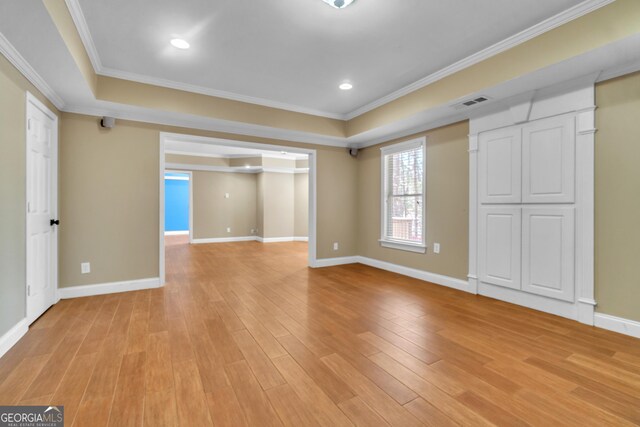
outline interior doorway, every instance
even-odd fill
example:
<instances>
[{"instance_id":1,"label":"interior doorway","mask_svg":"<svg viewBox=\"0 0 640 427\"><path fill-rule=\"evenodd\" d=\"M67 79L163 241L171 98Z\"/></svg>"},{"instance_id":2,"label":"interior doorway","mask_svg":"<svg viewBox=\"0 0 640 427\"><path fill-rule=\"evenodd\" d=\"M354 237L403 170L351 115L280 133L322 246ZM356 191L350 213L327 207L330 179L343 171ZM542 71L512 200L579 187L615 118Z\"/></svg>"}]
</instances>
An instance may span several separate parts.
<instances>
[{"instance_id":1,"label":"interior doorway","mask_svg":"<svg viewBox=\"0 0 640 427\"><path fill-rule=\"evenodd\" d=\"M172 230L170 212L166 210L166 201L174 196L167 193L166 173L176 174L189 172L190 210L189 244L204 244L254 241L263 244L294 242L300 255L306 253L307 264L313 267L316 263L316 151L311 149L244 142L177 134L162 133L160 139L161 200L160 219L160 276L163 284L165 273L165 244L175 244L177 234L183 230ZM173 180L184 180L177 174Z\"/></svg>"},{"instance_id":2,"label":"interior doorway","mask_svg":"<svg viewBox=\"0 0 640 427\"><path fill-rule=\"evenodd\" d=\"M190 242L192 237L192 199L193 195L192 190L192 171L176 171L166 170L164 176L165 202L165 217L164 236L184 236L184 239Z\"/></svg>"}]
</instances>

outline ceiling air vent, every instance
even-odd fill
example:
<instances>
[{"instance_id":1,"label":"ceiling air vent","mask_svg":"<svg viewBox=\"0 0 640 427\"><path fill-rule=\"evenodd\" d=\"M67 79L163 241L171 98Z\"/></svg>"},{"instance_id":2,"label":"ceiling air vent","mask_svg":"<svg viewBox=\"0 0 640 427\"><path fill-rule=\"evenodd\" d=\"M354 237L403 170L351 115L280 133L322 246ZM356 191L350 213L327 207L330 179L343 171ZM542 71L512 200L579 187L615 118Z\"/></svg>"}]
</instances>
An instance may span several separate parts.
<instances>
[{"instance_id":1,"label":"ceiling air vent","mask_svg":"<svg viewBox=\"0 0 640 427\"><path fill-rule=\"evenodd\" d=\"M486 96L481 96L479 97L467 100L454 104L452 107L457 110L473 106L489 100L491 99L490 97Z\"/></svg>"}]
</instances>

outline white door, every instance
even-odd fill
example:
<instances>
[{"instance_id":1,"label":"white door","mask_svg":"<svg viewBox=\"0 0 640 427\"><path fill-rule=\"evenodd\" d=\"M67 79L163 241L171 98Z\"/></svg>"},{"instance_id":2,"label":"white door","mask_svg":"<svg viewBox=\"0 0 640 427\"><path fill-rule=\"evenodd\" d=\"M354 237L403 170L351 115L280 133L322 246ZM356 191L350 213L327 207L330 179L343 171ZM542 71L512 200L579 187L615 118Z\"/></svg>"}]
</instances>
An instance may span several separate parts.
<instances>
[{"instance_id":1,"label":"white door","mask_svg":"<svg viewBox=\"0 0 640 427\"><path fill-rule=\"evenodd\" d=\"M504 204L521 203L521 127L511 127L479 134L479 196L481 204Z\"/></svg>"},{"instance_id":2,"label":"white door","mask_svg":"<svg viewBox=\"0 0 640 427\"><path fill-rule=\"evenodd\" d=\"M522 268L522 289L528 292L567 301L574 301L574 269L575 265L574 220L574 207L525 207L522 214L523 229Z\"/></svg>"},{"instance_id":3,"label":"white door","mask_svg":"<svg viewBox=\"0 0 640 427\"><path fill-rule=\"evenodd\" d=\"M522 199L523 203L574 203L575 175L575 120L573 116L562 116L542 120L528 124L523 127L522 156Z\"/></svg>"},{"instance_id":4,"label":"white door","mask_svg":"<svg viewBox=\"0 0 640 427\"><path fill-rule=\"evenodd\" d=\"M27 239L26 243L27 253L27 318L30 324L54 304L57 285L57 227L54 222L57 218L57 117L35 98L28 94L27 99L27 175L26 179L27 191Z\"/></svg>"},{"instance_id":5,"label":"white door","mask_svg":"<svg viewBox=\"0 0 640 427\"><path fill-rule=\"evenodd\" d=\"M479 272L481 281L487 283L515 289L521 289L521 207L508 206L504 207L495 207L481 207L479 213Z\"/></svg>"}]
</instances>

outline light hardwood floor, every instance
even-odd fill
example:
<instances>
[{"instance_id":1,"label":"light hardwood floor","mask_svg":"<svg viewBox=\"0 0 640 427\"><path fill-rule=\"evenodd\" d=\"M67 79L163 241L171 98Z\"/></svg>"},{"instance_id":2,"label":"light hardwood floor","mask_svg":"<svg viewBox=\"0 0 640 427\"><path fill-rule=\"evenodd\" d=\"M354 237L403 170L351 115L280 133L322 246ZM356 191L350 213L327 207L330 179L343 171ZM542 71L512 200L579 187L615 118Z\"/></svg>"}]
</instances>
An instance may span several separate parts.
<instances>
[{"instance_id":1,"label":"light hardwood floor","mask_svg":"<svg viewBox=\"0 0 640 427\"><path fill-rule=\"evenodd\" d=\"M194 426L337 426L344 425L373 426L533 425L618 426L640 424L640 340L581 325L575 322L358 265L311 270L306 267L306 243L263 244L252 242L191 246L174 237L167 247L167 286L161 289L60 301L32 326L27 335L0 360L0 404L64 404L67 425L84 426L171 425Z\"/></svg>"}]
</instances>

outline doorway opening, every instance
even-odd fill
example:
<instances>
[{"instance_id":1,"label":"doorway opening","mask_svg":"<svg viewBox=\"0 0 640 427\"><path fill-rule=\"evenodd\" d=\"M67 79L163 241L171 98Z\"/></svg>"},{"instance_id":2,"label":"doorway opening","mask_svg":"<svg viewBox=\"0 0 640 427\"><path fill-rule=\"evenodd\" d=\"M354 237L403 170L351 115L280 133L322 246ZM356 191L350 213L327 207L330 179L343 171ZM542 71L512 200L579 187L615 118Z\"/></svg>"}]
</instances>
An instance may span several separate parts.
<instances>
[{"instance_id":1,"label":"doorway opening","mask_svg":"<svg viewBox=\"0 0 640 427\"><path fill-rule=\"evenodd\" d=\"M165 215L164 236L176 236L171 238L171 242L191 242L192 218L192 171L175 171L167 170L164 174L164 182L165 200L164 207Z\"/></svg>"},{"instance_id":2,"label":"doorway opening","mask_svg":"<svg viewBox=\"0 0 640 427\"><path fill-rule=\"evenodd\" d=\"M192 245L243 242L255 242L248 245L264 244L297 242L290 245L298 259L305 257L309 266L315 266L316 255L316 151L310 149L262 144L176 134L162 133L160 139L161 200L160 221L160 276L163 284L165 273L165 245L188 244ZM187 185L189 193L189 213L188 230L185 230L185 197ZM278 251L275 245L269 248Z\"/></svg>"}]
</instances>

